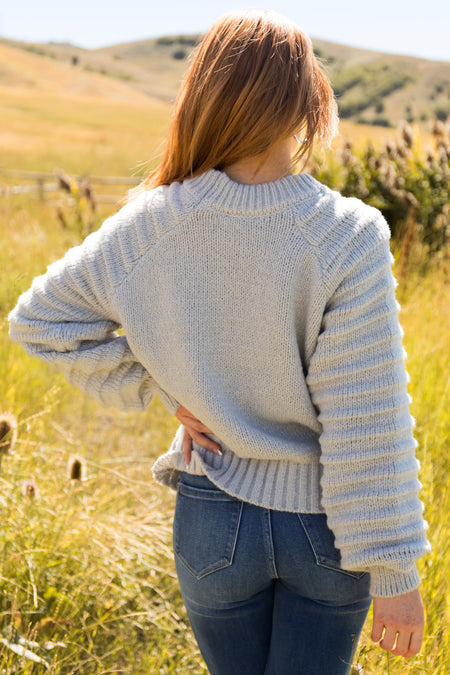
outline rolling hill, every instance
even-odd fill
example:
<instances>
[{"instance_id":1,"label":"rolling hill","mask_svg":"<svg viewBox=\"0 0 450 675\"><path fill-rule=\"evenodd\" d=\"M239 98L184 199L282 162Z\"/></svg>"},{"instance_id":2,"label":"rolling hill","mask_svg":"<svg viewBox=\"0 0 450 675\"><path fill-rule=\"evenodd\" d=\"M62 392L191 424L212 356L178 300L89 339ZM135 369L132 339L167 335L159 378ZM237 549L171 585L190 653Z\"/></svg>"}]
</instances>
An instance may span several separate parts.
<instances>
[{"instance_id":1,"label":"rolling hill","mask_svg":"<svg viewBox=\"0 0 450 675\"><path fill-rule=\"evenodd\" d=\"M199 37L195 35L179 35L121 44L94 50L89 50L63 43L35 44L0 39L0 48L14 50L7 55L0 51L0 86L43 86L43 77L24 68L20 52L39 56L42 64L53 62L52 74L45 86L57 86L51 81L54 74L57 83L72 90L118 98L149 96L169 103L174 99L187 64L187 60ZM336 92L342 119L384 126L396 126L402 118L424 124L435 116L444 120L450 113L450 62L439 62L405 56L392 55L345 46L314 39L315 50L331 80Z\"/></svg>"},{"instance_id":2,"label":"rolling hill","mask_svg":"<svg viewBox=\"0 0 450 675\"><path fill-rule=\"evenodd\" d=\"M96 173L102 175L128 175L137 171L137 164L149 160L157 150L165 133L170 112L169 104L115 77L110 77L83 67L74 67L60 58L52 58L4 41L0 45L0 180L4 182L6 178L1 169L18 169L45 172L60 166L72 173Z\"/></svg>"}]
</instances>

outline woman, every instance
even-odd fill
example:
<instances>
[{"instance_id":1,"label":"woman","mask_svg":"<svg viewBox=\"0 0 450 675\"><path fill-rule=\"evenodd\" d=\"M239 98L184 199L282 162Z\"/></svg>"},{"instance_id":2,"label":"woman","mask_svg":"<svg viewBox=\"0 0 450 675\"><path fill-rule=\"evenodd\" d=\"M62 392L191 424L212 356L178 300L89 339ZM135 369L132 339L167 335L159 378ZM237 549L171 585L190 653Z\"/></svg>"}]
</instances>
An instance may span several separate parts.
<instances>
[{"instance_id":1,"label":"woman","mask_svg":"<svg viewBox=\"0 0 450 675\"><path fill-rule=\"evenodd\" d=\"M418 492L417 467L389 247L389 229L379 212L354 199L346 199L292 168L310 154L314 140L330 141L338 121L332 91L314 56L310 41L296 25L271 12L252 11L227 14L211 28L198 50L179 94L163 160L125 207L34 282L10 315L11 336L30 353L58 366L71 382L104 404L129 409L146 409L154 393L183 423L169 451L155 462L155 478L178 489L174 528L174 547L180 584L192 627L211 674L348 674L362 624L374 597L373 639L396 654L412 656L420 649L424 621L415 560L428 550ZM123 337L113 332L122 325Z\"/></svg>"}]
</instances>

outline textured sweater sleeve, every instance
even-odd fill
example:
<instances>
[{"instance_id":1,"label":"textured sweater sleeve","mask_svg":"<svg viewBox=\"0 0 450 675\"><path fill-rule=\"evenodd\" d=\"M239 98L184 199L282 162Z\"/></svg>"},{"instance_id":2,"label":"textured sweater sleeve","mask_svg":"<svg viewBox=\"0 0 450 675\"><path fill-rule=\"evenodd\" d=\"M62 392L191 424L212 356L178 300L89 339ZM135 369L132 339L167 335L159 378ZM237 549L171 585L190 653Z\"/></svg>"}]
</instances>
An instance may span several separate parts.
<instances>
[{"instance_id":1,"label":"textured sweater sleeve","mask_svg":"<svg viewBox=\"0 0 450 675\"><path fill-rule=\"evenodd\" d=\"M392 257L389 250L389 231L383 219L375 216L374 220L354 235L344 248L341 259L324 271L324 283L329 298L316 348L309 366L307 382L321 422L322 503L341 555L343 569L370 571L372 596L394 596L410 591L420 584L414 561L429 549L425 534L426 525L422 518L423 507L419 499L418 463L415 457L414 422L410 414L402 336L391 268Z\"/></svg>"},{"instance_id":2,"label":"textured sweater sleeve","mask_svg":"<svg viewBox=\"0 0 450 675\"><path fill-rule=\"evenodd\" d=\"M122 325L114 303L114 287L120 277L117 267L118 251L115 259L111 254L117 227L117 213L97 232L87 237L83 244L68 251L64 258L49 267L46 274L35 278L30 289L20 297L17 305L9 315L11 339L21 345L28 354L44 360L63 372L69 382L96 399L103 405L128 410L145 410L148 406L156 393L172 415L178 407L177 402L161 388L136 358L131 350L126 337L115 332Z\"/></svg>"}]
</instances>

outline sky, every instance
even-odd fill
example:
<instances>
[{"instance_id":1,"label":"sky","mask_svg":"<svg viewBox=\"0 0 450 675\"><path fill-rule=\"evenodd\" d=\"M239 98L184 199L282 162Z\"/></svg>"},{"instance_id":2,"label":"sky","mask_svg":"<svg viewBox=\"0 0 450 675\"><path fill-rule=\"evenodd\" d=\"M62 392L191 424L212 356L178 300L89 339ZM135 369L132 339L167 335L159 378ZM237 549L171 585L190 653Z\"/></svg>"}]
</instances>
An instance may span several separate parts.
<instances>
[{"instance_id":1,"label":"sky","mask_svg":"<svg viewBox=\"0 0 450 675\"><path fill-rule=\"evenodd\" d=\"M384 52L416 56L436 60L450 61L450 2L446 0L373 0L369 2L362 0L311 0L304 2L297 0L278 0L269 5L221 0L168 0L155 3L150 0L129 0L115 3L87 0L65 3L60 0L2 0L0 4L0 36L32 42L69 42L85 48L94 48L172 34L203 33L221 14L234 9L255 8L276 10L299 24L311 37Z\"/></svg>"}]
</instances>

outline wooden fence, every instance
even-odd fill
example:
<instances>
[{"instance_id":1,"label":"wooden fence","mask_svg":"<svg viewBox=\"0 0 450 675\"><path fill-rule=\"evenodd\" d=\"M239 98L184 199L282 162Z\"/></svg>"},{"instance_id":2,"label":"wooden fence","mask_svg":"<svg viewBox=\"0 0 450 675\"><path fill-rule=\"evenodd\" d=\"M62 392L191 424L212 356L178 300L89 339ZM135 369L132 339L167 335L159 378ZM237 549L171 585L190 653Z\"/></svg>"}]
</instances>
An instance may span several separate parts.
<instances>
[{"instance_id":1,"label":"wooden fence","mask_svg":"<svg viewBox=\"0 0 450 675\"><path fill-rule=\"evenodd\" d=\"M38 197L41 201L45 201L50 193L68 189L64 185L64 178L74 180L79 184L86 182L91 186L126 186L131 187L140 183L142 179L131 177L97 176L91 176L87 175L83 176L75 175L68 176L63 172L58 170L53 173L47 173L31 171L9 170L0 170L0 181L2 176L9 179L17 179L17 182L22 181L27 181L27 184L8 185L10 184L0 185L0 196L8 196L20 194L26 194ZM111 203L119 201L116 195L97 194L95 191L95 201L98 203Z\"/></svg>"}]
</instances>

